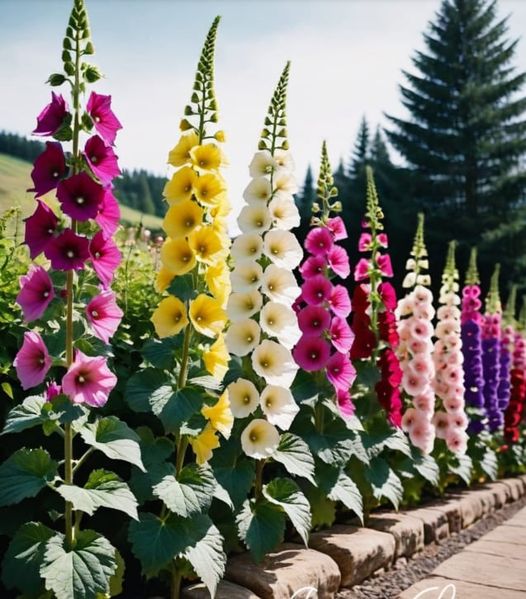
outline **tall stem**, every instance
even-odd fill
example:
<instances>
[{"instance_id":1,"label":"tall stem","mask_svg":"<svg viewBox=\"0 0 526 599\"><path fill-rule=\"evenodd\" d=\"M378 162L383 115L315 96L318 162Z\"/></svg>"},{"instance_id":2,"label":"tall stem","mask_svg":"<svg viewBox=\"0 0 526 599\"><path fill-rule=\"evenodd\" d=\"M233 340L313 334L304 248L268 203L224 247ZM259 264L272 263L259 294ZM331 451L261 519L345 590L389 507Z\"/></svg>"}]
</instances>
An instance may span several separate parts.
<instances>
[{"instance_id":1,"label":"tall stem","mask_svg":"<svg viewBox=\"0 0 526 599\"><path fill-rule=\"evenodd\" d=\"M256 467L255 490L255 495L256 501L260 500L263 496L262 492L263 482L263 472L265 463L265 459L261 459L256 462Z\"/></svg>"},{"instance_id":2,"label":"tall stem","mask_svg":"<svg viewBox=\"0 0 526 599\"><path fill-rule=\"evenodd\" d=\"M179 568L178 569L174 562L172 566L171 589L170 595L170 599L179 599L180 597L182 574Z\"/></svg>"}]
</instances>

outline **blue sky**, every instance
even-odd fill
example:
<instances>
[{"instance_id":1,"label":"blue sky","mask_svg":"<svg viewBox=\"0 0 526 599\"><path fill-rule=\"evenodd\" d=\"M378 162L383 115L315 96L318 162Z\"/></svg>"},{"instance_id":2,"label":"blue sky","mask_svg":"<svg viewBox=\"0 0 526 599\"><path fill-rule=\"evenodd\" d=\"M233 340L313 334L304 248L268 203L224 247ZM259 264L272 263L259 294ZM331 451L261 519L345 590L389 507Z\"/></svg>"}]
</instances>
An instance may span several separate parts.
<instances>
[{"instance_id":1,"label":"blue sky","mask_svg":"<svg viewBox=\"0 0 526 599\"><path fill-rule=\"evenodd\" d=\"M301 184L308 162L317 167L321 141L326 138L333 163L348 157L361 116L365 114L373 126L384 123L383 112L403 115L397 85L402 82L401 69L411 69L410 57L414 50L422 47L422 32L441 3L436 0L87 0L96 52L94 61L107 76L96 91L112 94L115 109L125 128L118 138L117 150L123 167L143 167L160 174L166 174L166 155L178 137L177 125L192 88L194 71L204 36L215 14L223 15L217 42L216 77L221 124L228 136L227 152L231 163L227 174L234 206L240 206L242 190L248 182L248 164L255 149L270 95L286 60L292 60L288 107L289 137ZM0 42L3 86L0 96L0 127L28 135L35 124L35 116L49 99L49 89L43 81L60 66L61 43L71 3L66 0L0 0ZM519 38L526 30L526 0L499 0L500 16L510 14L510 34ZM526 40L520 40L515 63L519 69L526 70Z\"/></svg>"}]
</instances>

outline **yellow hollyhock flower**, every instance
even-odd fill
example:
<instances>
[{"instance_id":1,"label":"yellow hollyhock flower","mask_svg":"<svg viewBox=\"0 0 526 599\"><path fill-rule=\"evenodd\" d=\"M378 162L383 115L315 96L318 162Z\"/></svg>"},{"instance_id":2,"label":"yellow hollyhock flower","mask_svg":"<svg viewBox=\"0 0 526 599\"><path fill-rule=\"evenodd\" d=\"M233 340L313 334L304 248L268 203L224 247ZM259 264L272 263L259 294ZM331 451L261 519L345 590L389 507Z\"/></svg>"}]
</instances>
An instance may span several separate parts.
<instances>
[{"instance_id":1,"label":"yellow hollyhock flower","mask_svg":"<svg viewBox=\"0 0 526 599\"><path fill-rule=\"evenodd\" d=\"M230 273L226 262L219 262L218 264L207 268L205 275L205 281L213 297L218 300L223 308L227 308L226 307L231 290Z\"/></svg>"},{"instance_id":2,"label":"yellow hollyhock flower","mask_svg":"<svg viewBox=\"0 0 526 599\"><path fill-rule=\"evenodd\" d=\"M227 349L225 340L223 335L221 333L214 343L209 348L209 349L203 352L203 360L206 370L218 381L222 381L228 370L228 364L230 359L230 355Z\"/></svg>"},{"instance_id":3,"label":"yellow hollyhock flower","mask_svg":"<svg viewBox=\"0 0 526 599\"><path fill-rule=\"evenodd\" d=\"M156 279L154 285L155 290L159 293L161 293L167 289L173 279L175 275L165 267L162 265L159 271L156 276Z\"/></svg>"},{"instance_id":4,"label":"yellow hollyhock flower","mask_svg":"<svg viewBox=\"0 0 526 599\"><path fill-rule=\"evenodd\" d=\"M221 220L221 221L225 227L225 219L231 211L232 206L226 195L222 195L220 203L210 209L210 215L217 221Z\"/></svg>"},{"instance_id":5,"label":"yellow hollyhock flower","mask_svg":"<svg viewBox=\"0 0 526 599\"><path fill-rule=\"evenodd\" d=\"M188 323L186 308L183 302L179 298L172 296L163 299L152 315L151 320L154 324L155 330L159 338L163 338L177 335Z\"/></svg>"},{"instance_id":6,"label":"yellow hollyhock flower","mask_svg":"<svg viewBox=\"0 0 526 599\"><path fill-rule=\"evenodd\" d=\"M221 151L217 145L210 142L209 144L199 145L192 147L189 153L192 164L198 171L214 171L218 170L223 162L223 156Z\"/></svg>"},{"instance_id":7,"label":"yellow hollyhock flower","mask_svg":"<svg viewBox=\"0 0 526 599\"><path fill-rule=\"evenodd\" d=\"M209 422L213 428L219 432L227 439L229 438L232 428L234 419L230 408L230 404L228 390L225 390L213 406L204 406L201 410L202 415L209 420Z\"/></svg>"},{"instance_id":8,"label":"yellow hollyhock flower","mask_svg":"<svg viewBox=\"0 0 526 599\"><path fill-rule=\"evenodd\" d=\"M182 201L191 199L193 192L193 187L194 183L197 178L197 174L191 167L184 167L175 172L170 180L166 183L163 191L163 195L169 204L175 204Z\"/></svg>"},{"instance_id":9,"label":"yellow hollyhock flower","mask_svg":"<svg viewBox=\"0 0 526 599\"><path fill-rule=\"evenodd\" d=\"M190 437L188 440L196 456L197 465L202 465L212 458L213 450L219 447L220 443L218 438L216 432L208 422L207 425L201 433L195 437Z\"/></svg>"},{"instance_id":10,"label":"yellow hollyhock flower","mask_svg":"<svg viewBox=\"0 0 526 599\"><path fill-rule=\"evenodd\" d=\"M217 300L206 294L200 294L191 302L189 312L190 319L195 329L200 333L208 337L214 338L220 334L225 326L227 321L227 315Z\"/></svg>"},{"instance_id":11,"label":"yellow hollyhock flower","mask_svg":"<svg viewBox=\"0 0 526 599\"><path fill-rule=\"evenodd\" d=\"M176 167L184 165L191 162L191 155L190 153L193 148L198 145L199 141L198 135L194 132L188 134L182 135L179 141L173 149L169 152L168 163Z\"/></svg>"},{"instance_id":12,"label":"yellow hollyhock flower","mask_svg":"<svg viewBox=\"0 0 526 599\"><path fill-rule=\"evenodd\" d=\"M221 195L225 193L226 189L225 182L218 175L211 173L198 176L194 183L193 190L195 197L204 205L212 207L218 205L221 199Z\"/></svg>"},{"instance_id":13,"label":"yellow hollyhock flower","mask_svg":"<svg viewBox=\"0 0 526 599\"><path fill-rule=\"evenodd\" d=\"M180 202L170 207L165 216L163 222L163 228L171 238L185 237L192 232L196 227L201 225L203 221L203 209L194 201L188 199Z\"/></svg>"},{"instance_id":14,"label":"yellow hollyhock flower","mask_svg":"<svg viewBox=\"0 0 526 599\"><path fill-rule=\"evenodd\" d=\"M179 238L175 239L167 238L161 249L161 260L165 269L176 275L182 275L193 269L196 263L195 256L187 241L183 238Z\"/></svg>"},{"instance_id":15,"label":"yellow hollyhock flower","mask_svg":"<svg viewBox=\"0 0 526 599\"><path fill-rule=\"evenodd\" d=\"M192 231L187 239L190 247L195 254L197 260L209 265L213 265L222 258L225 258L227 249L222 235L212 225L206 225L197 228Z\"/></svg>"}]
</instances>

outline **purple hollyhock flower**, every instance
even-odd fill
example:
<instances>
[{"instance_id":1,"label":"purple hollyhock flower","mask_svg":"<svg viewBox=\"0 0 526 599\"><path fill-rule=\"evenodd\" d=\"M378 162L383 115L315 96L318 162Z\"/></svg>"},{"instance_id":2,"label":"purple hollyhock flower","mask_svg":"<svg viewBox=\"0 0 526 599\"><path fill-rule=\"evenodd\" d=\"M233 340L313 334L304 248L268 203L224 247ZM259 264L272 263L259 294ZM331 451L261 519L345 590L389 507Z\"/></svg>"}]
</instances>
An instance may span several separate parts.
<instances>
[{"instance_id":1,"label":"purple hollyhock flower","mask_svg":"<svg viewBox=\"0 0 526 599\"><path fill-rule=\"evenodd\" d=\"M118 203L110 188L105 188L102 202L99 208L99 212L95 218L96 222L103 232L104 237L108 238L112 236L116 231L120 221L120 209Z\"/></svg>"},{"instance_id":2,"label":"purple hollyhock flower","mask_svg":"<svg viewBox=\"0 0 526 599\"><path fill-rule=\"evenodd\" d=\"M93 172L101 182L103 184L108 184L121 172L117 162L117 157L111 147L106 145L101 137L94 135L86 142L84 150L84 155L88 164Z\"/></svg>"},{"instance_id":3,"label":"purple hollyhock flower","mask_svg":"<svg viewBox=\"0 0 526 599\"><path fill-rule=\"evenodd\" d=\"M28 322L39 318L43 315L49 304L55 296L54 291L53 284L46 270L40 266L32 265L26 275L20 277L20 283L21 289L16 299L23 312L24 320Z\"/></svg>"},{"instance_id":4,"label":"purple hollyhock flower","mask_svg":"<svg viewBox=\"0 0 526 599\"><path fill-rule=\"evenodd\" d=\"M327 252L327 259L329 265L336 275L343 279L347 278L350 273L350 269L349 258L347 253L341 246L335 245Z\"/></svg>"},{"instance_id":5,"label":"purple hollyhock flower","mask_svg":"<svg viewBox=\"0 0 526 599\"><path fill-rule=\"evenodd\" d=\"M40 200L37 200L37 207L34 213L29 217L25 219L25 244L29 246L30 256L33 259L46 249L47 246L54 236L58 225L58 220L56 216L49 206Z\"/></svg>"},{"instance_id":6,"label":"purple hollyhock flower","mask_svg":"<svg viewBox=\"0 0 526 599\"><path fill-rule=\"evenodd\" d=\"M100 230L93 238L90 244L89 249L93 267L102 284L105 288L110 285L115 271L119 264L121 259L121 254L117 246L111 238L106 239Z\"/></svg>"},{"instance_id":7,"label":"purple hollyhock flower","mask_svg":"<svg viewBox=\"0 0 526 599\"><path fill-rule=\"evenodd\" d=\"M24 390L37 386L44 381L46 375L52 364L52 360L48 352L44 342L39 334L32 331L24 332L24 340L22 346L18 352L13 363L22 386Z\"/></svg>"},{"instance_id":8,"label":"purple hollyhock flower","mask_svg":"<svg viewBox=\"0 0 526 599\"><path fill-rule=\"evenodd\" d=\"M70 366L67 372L62 379L62 389L63 393L69 396L73 403L80 404L86 404L92 407L100 407L104 406L108 399L108 395L115 386L118 378L111 372L107 366L105 357L101 356L93 357L89 357L77 350L74 361Z\"/></svg>"},{"instance_id":9,"label":"purple hollyhock flower","mask_svg":"<svg viewBox=\"0 0 526 599\"><path fill-rule=\"evenodd\" d=\"M60 180L67 173L67 169L65 157L61 144L57 142L46 142L46 149L36 158L31 175L34 184L34 188L29 190L35 192L36 198L56 188Z\"/></svg>"},{"instance_id":10,"label":"purple hollyhock flower","mask_svg":"<svg viewBox=\"0 0 526 599\"><path fill-rule=\"evenodd\" d=\"M321 255L326 255L333 245L333 237L330 231L325 227L317 227L310 230L305 239L305 247L310 254L318 256Z\"/></svg>"},{"instance_id":11,"label":"purple hollyhock flower","mask_svg":"<svg viewBox=\"0 0 526 599\"><path fill-rule=\"evenodd\" d=\"M298 312L297 316L298 322L298 326L305 336L312 335L320 336L324 331L328 329L331 323L330 315L326 308L319 306L309 305Z\"/></svg>"},{"instance_id":12,"label":"purple hollyhock flower","mask_svg":"<svg viewBox=\"0 0 526 599\"><path fill-rule=\"evenodd\" d=\"M123 127L111 109L111 96L99 94L92 92L87 104L87 111L93 121L96 130L108 144L114 145L117 131Z\"/></svg>"},{"instance_id":13,"label":"purple hollyhock flower","mask_svg":"<svg viewBox=\"0 0 526 599\"><path fill-rule=\"evenodd\" d=\"M62 95L51 92L52 100L41 112L37 118L37 127L32 133L36 135L47 136L52 135L58 131L62 125L67 113L67 105Z\"/></svg>"},{"instance_id":14,"label":"purple hollyhock flower","mask_svg":"<svg viewBox=\"0 0 526 599\"><path fill-rule=\"evenodd\" d=\"M56 270L80 270L84 268L85 263L89 258L89 242L87 238L78 235L68 228L63 231L60 235L56 237L46 246L45 253L46 257L51 261L52 268Z\"/></svg>"},{"instance_id":15,"label":"purple hollyhock flower","mask_svg":"<svg viewBox=\"0 0 526 599\"><path fill-rule=\"evenodd\" d=\"M116 302L115 294L111 291L107 290L96 296L88 303L85 310L87 319L97 337L107 344L117 329L122 319L123 313Z\"/></svg>"},{"instance_id":16,"label":"purple hollyhock flower","mask_svg":"<svg viewBox=\"0 0 526 599\"><path fill-rule=\"evenodd\" d=\"M329 300L333 287L329 280L324 275L317 275L304 281L302 288L302 297L305 302L310 305L319 305Z\"/></svg>"},{"instance_id":17,"label":"purple hollyhock flower","mask_svg":"<svg viewBox=\"0 0 526 599\"><path fill-rule=\"evenodd\" d=\"M510 377L511 355L508 349L502 343L501 348L499 370L499 381L497 389L498 401L499 409L504 412L509 404L510 396Z\"/></svg>"},{"instance_id":18,"label":"purple hollyhock flower","mask_svg":"<svg viewBox=\"0 0 526 599\"><path fill-rule=\"evenodd\" d=\"M465 395L466 403L470 406L481 408L484 406L484 394L483 396L484 382L482 360L481 330L479 324L472 320L467 320L462 323L461 327L462 349L464 357Z\"/></svg>"},{"instance_id":19,"label":"purple hollyhock flower","mask_svg":"<svg viewBox=\"0 0 526 599\"><path fill-rule=\"evenodd\" d=\"M87 173L82 172L60 182L57 191L57 197L65 214L78 221L86 221L90 219L94 219L98 213L104 197L104 188L92 179Z\"/></svg>"},{"instance_id":20,"label":"purple hollyhock flower","mask_svg":"<svg viewBox=\"0 0 526 599\"><path fill-rule=\"evenodd\" d=\"M304 370L309 372L318 371L325 367L330 356L330 346L328 342L320 337L312 336L303 336L296 345L293 351L293 356L296 363Z\"/></svg>"}]
</instances>

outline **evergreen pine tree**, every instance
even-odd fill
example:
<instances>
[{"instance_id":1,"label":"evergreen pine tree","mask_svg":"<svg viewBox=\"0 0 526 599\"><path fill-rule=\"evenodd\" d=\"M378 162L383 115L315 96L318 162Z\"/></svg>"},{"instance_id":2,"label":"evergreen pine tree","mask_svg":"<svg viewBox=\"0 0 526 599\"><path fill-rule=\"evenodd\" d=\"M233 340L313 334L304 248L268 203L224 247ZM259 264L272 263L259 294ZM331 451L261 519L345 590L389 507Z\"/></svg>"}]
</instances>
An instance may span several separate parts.
<instances>
[{"instance_id":1,"label":"evergreen pine tree","mask_svg":"<svg viewBox=\"0 0 526 599\"><path fill-rule=\"evenodd\" d=\"M369 126L365 116L363 116L360 125L353 149L349 171L349 176L352 188L353 197L359 198L361 202L365 201L367 185L366 176L366 166L368 165L370 156L370 137Z\"/></svg>"},{"instance_id":2,"label":"evergreen pine tree","mask_svg":"<svg viewBox=\"0 0 526 599\"><path fill-rule=\"evenodd\" d=\"M312 213L312 208L313 204L316 200L316 196L315 183L312 169L310 165L308 166L304 182L300 192L296 195L295 200L300 216L300 226L295 230L295 234L300 241L303 241L309 229Z\"/></svg>"},{"instance_id":3,"label":"evergreen pine tree","mask_svg":"<svg viewBox=\"0 0 526 599\"><path fill-rule=\"evenodd\" d=\"M147 173L141 170L139 178L139 189L140 207L141 211L147 214L155 214L155 206L150 189L148 182Z\"/></svg>"}]
</instances>

